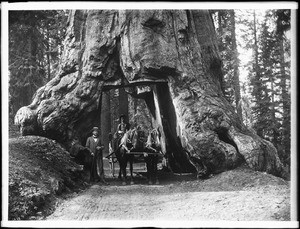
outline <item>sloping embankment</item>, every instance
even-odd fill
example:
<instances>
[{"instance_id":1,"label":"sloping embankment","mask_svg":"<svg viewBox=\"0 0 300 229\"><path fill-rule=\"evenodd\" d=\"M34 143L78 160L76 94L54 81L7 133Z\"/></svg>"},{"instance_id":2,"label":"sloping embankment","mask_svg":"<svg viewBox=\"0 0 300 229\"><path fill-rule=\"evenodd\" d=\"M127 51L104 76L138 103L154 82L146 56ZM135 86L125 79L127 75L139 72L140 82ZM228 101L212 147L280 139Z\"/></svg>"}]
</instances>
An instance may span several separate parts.
<instances>
[{"instance_id":1,"label":"sloping embankment","mask_svg":"<svg viewBox=\"0 0 300 229\"><path fill-rule=\"evenodd\" d=\"M63 193L68 193L69 190L75 190L85 186L82 177L83 175L81 167L73 161L66 150L55 141L43 137L35 136L20 137L9 139L9 207L8 220L15 220L35 219L36 216L48 214L52 211L52 206L55 202L56 197Z\"/></svg>"}]
</instances>

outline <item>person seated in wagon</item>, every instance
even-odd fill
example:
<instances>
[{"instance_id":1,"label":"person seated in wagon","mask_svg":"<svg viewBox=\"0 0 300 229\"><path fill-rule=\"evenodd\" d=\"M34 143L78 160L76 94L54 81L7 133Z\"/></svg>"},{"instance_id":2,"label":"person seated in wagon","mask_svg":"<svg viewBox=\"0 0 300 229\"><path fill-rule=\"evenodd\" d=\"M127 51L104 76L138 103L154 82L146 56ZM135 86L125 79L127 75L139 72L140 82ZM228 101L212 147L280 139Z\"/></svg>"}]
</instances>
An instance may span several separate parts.
<instances>
[{"instance_id":1,"label":"person seated in wagon","mask_svg":"<svg viewBox=\"0 0 300 229\"><path fill-rule=\"evenodd\" d=\"M117 132L118 136L123 137L123 136L127 130L128 131L130 129L130 125L126 120L126 115L122 114L121 116L120 114L119 121L120 122L117 127Z\"/></svg>"},{"instance_id":2,"label":"person seated in wagon","mask_svg":"<svg viewBox=\"0 0 300 229\"><path fill-rule=\"evenodd\" d=\"M120 122L117 127L117 130L114 137L115 139L114 146L114 150L116 150L117 149L121 139L124 135L126 131L127 132L130 128L130 124L126 121L126 115L122 114L121 114L119 118L119 122Z\"/></svg>"}]
</instances>

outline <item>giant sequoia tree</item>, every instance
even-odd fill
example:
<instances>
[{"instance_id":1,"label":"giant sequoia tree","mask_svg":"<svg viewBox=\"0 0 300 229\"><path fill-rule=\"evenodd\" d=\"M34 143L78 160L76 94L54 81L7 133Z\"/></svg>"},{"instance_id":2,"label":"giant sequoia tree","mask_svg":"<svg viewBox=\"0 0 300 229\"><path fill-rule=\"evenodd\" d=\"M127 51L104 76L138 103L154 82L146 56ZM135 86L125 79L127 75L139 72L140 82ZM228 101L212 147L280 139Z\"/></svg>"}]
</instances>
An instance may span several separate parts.
<instances>
[{"instance_id":1,"label":"giant sequoia tree","mask_svg":"<svg viewBox=\"0 0 300 229\"><path fill-rule=\"evenodd\" d=\"M101 111L102 92L114 88L126 87L126 91L133 96L144 99L154 120L154 125L161 129L164 146L163 150L169 160L171 169L176 172L191 172L206 173L219 172L236 167L244 161L255 170L265 171L279 176L283 176L283 168L273 145L247 130L239 119L233 108L224 97L221 87L222 75L220 58L218 54L216 37L211 16L207 10L127 10L123 11L107 10L76 10L70 12L64 51L58 75L44 86L38 89L31 104L20 109L15 116L15 122L20 128L23 135L30 134L43 135L67 144L74 135L84 140L93 125L98 125Z\"/></svg>"}]
</instances>

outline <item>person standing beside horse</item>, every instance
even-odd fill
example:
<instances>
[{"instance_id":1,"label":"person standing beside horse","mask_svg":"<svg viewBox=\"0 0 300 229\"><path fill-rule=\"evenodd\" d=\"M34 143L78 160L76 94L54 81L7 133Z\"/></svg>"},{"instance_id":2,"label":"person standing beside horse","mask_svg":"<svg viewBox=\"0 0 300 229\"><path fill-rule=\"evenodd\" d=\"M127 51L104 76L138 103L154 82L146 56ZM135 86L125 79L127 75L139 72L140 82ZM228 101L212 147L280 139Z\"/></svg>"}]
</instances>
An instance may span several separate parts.
<instances>
[{"instance_id":1,"label":"person standing beside horse","mask_svg":"<svg viewBox=\"0 0 300 229\"><path fill-rule=\"evenodd\" d=\"M104 180L104 178L103 157L102 152L103 147L100 140L99 135L99 131L98 127L93 127L92 132L92 136L87 139L86 146L87 147L90 149L93 155L92 165L91 166L91 170L90 181L92 182L97 181L95 182L99 181L105 184L109 184Z\"/></svg>"}]
</instances>

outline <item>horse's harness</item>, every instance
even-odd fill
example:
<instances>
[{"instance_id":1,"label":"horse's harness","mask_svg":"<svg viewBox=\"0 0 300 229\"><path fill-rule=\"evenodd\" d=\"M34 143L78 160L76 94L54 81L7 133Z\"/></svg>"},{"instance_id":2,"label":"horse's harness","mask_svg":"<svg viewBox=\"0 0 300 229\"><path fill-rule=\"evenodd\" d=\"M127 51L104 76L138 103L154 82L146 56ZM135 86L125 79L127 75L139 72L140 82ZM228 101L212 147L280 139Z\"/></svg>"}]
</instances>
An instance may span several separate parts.
<instances>
[{"instance_id":1,"label":"horse's harness","mask_svg":"<svg viewBox=\"0 0 300 229\"><path fill-rule=\"evenodd\" d=\"M157 130L155 129L151 131L151 140L150 138L151 143L150 146L152 147L154 147L152 146L157 147L159 143L160 146L159 141L158 134L159 136L159 134Z\"/></svg>"},{"instance_id":2,"label":"horse's harness","mask_svg":"<svg viewBox=\"0 0 300 229\"><path fill-rule=\"evenodd\" d=\"M135 128L134 130L130 130L124 133L124 134L120 139L121 142L117 145L120 147L124 147L127 152L127 153L131 153L130 151L132 150L133 146L129 149L127 148L127 144L133 144L133 139L134 135L137 135L137 141L138 141L143 144L144 144L143 139L140 138L138 129L137 131ZM155 129L153 130L152 130L150 134L151 136L151 144L146 146L146 148L148 148L154 151L155 153L153 154L156 154L160 151L156 149L159 141L158 137L159 135L158 131ZM126 134L127 136L126 143L123 141L122 140ZM110 157L114 152L113 152L106 157ZM130 132L130 133L127 132L131 131ZM154 153L149 153L152 154ZM137 153L136 151L135 153Z\"/></svg>"},{"instance_id":3,"label":"horse's harness","mask_svg":"<svg viewBox=\"0 0 300 229\"><path fill-rule=\"evenodd\" d=\"M129 138L131 138L131 134L133 133L129 132L131 133L127 133L130 131L126 132L125 132L123 136L120 140L121 142L119 143L119 147L121 147L125 148L127 152L131 150L132 149L129 149L127 148L127 144L132 144L132 140ZM122 138L123 139L125 135L129 135L125 137L127 138L126 141L127 142L122 142Z\"/></svg>"}]
</instances>

